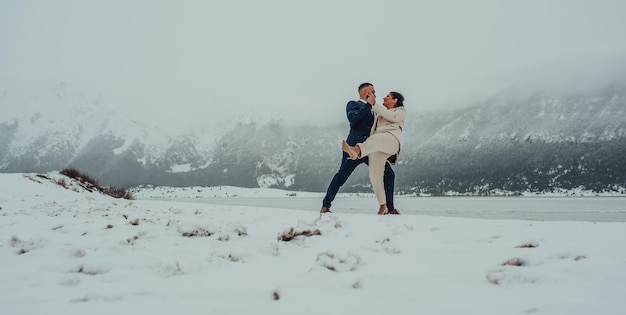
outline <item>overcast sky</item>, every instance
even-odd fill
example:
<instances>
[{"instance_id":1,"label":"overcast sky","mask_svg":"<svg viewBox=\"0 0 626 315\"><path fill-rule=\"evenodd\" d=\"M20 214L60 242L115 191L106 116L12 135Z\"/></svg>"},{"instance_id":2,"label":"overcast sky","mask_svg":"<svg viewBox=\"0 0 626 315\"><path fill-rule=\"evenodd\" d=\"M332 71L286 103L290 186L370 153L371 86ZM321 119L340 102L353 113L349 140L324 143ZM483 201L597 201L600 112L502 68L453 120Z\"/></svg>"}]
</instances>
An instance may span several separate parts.
<instances>
[{"instance_id":1,"label":"overcast sky","mask_svg":"<svg viewBox=\"0 0 626 315\"><path fill-rule=\"evenodd\" d=\"M564 89L582 89L602 84L626 72L626 1L530 0L418 1L321 0L311 1L283 0L184 1L76 0L34 1L0 0L0 78L28 84L37 80L62 80L115 99L123 99L126 106L149 108L150 117L177 117L180 122L204 119L228 121L249 117L264 118L273 117L299 121L344 121L345 102L357 97L356 87L365 80L375 84L379 102L392 89L406 94L408 111L467 106L512 85L538 85Z\"/></svg>"}]
</instances>

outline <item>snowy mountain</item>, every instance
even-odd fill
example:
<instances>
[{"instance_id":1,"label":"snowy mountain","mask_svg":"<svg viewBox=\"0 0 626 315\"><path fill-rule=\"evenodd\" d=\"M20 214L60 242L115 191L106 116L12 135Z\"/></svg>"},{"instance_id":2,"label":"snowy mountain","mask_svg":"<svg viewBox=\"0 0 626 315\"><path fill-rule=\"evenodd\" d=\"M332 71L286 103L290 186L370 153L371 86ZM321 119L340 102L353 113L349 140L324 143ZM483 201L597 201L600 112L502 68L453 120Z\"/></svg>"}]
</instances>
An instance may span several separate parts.
<instances>
[{"instance_id":1,"label":"snowy mountain","mask_svg":"<svg viewBox=\"0 0 626 315\"><path fill-rule=\"evenodd\" d=\"M123 177L128 170L132 172L129 176L141 175L142 170L157 169L167 172L180 172L200 168L209 162L210 157L198 140L203 135L191 133L172 133L161 126L133 120L133 115L117 110L99 96L95 97L82 93L63 83L59 83L51 89L42 89L27 95L5 91L0 96L3 111L0 121L0 169L4 172L14 172L33 171L42 172L59 169L71 165L90 171L97 177L104 176L103 181L110 183L121 183L129 181Z\"/></svg>"},{"instance_id":2,"label":"snowy mountain","mask_svg":"<svg viewBox=\"0 0 626 315\"><path fill-rule=\"evenodd\" d=\"M243 187L273 187L293 190L324 191L340 162L339 142L348 132L347 124L320 126L291 125L278 120L265 123L241 122L220 133L188 130L170 130L162 125L142 122L137 119L141 114L117 109L102 97L89 95L60 82L53 87L22 94L9 89L0 92L0 172L45 172L71 166L90 174L105 185L128 186L145 184L179 186L229 185ZM626 87L614 86L600 92L575 95L558 95L546 93L523 94L506 91L478 105L451 112L421 112L418 104L408 104L409 115L400 162L397 166L397 190L407 193L440 193L451 191L484 194L500 189L511 191L543 191L557 189L623 190L626 185L626 163L622 157L626 155ZM344 186L345 192L370 191L366 167L361 167Z\"/></svg>"},{"instance_id":3,"label":"snowy mountain","mask_svg":"<svg viewBox=\"0 0 626 315\"><path fill-rule=\"evenodd\" d=\"M524 96L508 91L474 107L439 117L424 115L413 125L408 125L407 137L418 136L413 141L416 145L406 147L405 164L410 166L410 177L416 181L407 186L426 187L435 191L488 191L494 188L510 190L549 190L555 188L573 188L581 186L595 190L614 189L613 184L624 188L626 181L626 164L622 158L626 153L626 88L610 87L600 93L556 96L545 93L536 93Z\"/></svg>"}]
</instances>

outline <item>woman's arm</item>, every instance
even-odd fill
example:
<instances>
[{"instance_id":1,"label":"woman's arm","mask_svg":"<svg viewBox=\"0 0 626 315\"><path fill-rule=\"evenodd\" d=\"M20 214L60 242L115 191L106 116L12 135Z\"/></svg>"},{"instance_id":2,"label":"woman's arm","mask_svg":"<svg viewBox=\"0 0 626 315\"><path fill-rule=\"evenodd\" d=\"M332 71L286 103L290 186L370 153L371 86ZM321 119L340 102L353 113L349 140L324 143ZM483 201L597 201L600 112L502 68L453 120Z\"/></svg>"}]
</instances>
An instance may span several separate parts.
<instances>
[{"instance_id":1,"label":"woman's arm","mask_svg":"<svg viewBox=\"0 0 626 315\"><path fill-rule=\"evenodd\" d=\"M388 109L382 105L378 104L371 107L378 114L387 120L393 122L397 122L404 121L406 118L406 110L402 107L398 107L393 110Z\"/></svg>"}]
</instances>

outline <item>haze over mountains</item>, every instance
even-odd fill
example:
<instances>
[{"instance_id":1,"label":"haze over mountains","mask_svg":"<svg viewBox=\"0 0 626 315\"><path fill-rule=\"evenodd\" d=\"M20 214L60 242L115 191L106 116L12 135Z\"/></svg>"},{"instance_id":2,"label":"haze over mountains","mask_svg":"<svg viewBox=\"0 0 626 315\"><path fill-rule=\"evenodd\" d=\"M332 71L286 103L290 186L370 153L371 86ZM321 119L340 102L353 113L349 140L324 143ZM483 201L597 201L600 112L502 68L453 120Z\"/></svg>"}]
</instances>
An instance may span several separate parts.
<instances>
[{"instance_id":1,"label":"haze over mountains","mask_svg":"<svg viewBox=\"0 0 626 315\"><path fill-rule=\"evenodd\" d=\"M173 129L161 122L145 122L137 112L114 110L101 95L93 95L64 83L58 82L49 86L30 91L0 90L0 172L49 172L72 166L90 174L105 185L126 186L142 185L199 186L226 185L245 187L269 187L309 191L324 191L340 162L340 142L348 132L347 123L294 123L282 120L256 121L241 119L225 128L212 128L214 117L207 117L207 128ZM422 112L417 104L408 104L408 116L400 163L396 167L396 191L407 193L442 193L448 191L477 194L487 194L496 190L519 191L548 191L559 188L564 189L582 188L591 190L624 192L626 185L626 93L626 84L614 84L594 92L557 94L544 92L522 93L509 90L473 106L452 111ZM344 187L344 191L370 191L366 167L361 167Z\"/></svg>"}]
</instances>

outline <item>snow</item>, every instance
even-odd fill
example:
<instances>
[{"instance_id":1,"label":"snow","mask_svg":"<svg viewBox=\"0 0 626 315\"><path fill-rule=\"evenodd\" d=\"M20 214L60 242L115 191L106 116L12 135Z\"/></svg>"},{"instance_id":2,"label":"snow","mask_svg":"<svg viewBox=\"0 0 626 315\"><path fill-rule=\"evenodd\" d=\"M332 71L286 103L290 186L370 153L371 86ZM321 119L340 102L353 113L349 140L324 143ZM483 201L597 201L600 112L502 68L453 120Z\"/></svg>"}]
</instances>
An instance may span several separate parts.
<instances>
[{"instance_id":1,"label":"snow","mask_svg":"<svg viewBox=\"0 0 626 315\"><path fill-rule=\"evenodd\" d=\"M309 210L214 204L161 198L123 200L85 191L68 180L69 190L53 183L63 177L58 174L47 174L46 179L32 174L0 174L0 314L260 314L388 314L624 314L626 283L626 220L606 222L553 220L548 221L451 217L413 214L386 216L345 211L338 207L332 215L319 216L317 207ZM190 187L171 191L202 192L203 196L219 196L223 199L252 198L273 198L298 203L283 191L264 189ZM336 203L368 199L375 209L375 199L371 196L356 198L341 194ZM317 193L297 193L301 197L322 199ZM621 212L626 211L626 198L613 197L608 199L622 201ZM568 203L557 203L554 210L567 210ZM158 191L146 188L146 197ZM584 197L602 203L603 198ZM509 198L512 205L523 199Z\"/></svg>"},{"instance_id":2,"label":"snow","mask_svg":"<svg viewBox=\"0 0 626 315\"><path fill-rule=\"evenodd\" d=\"M173 165L171 168L170 173L181 173L188 172L192 170L193 170L191 163L184 163L186 164L177 165Z\"/></svg>"}]
</instances>

